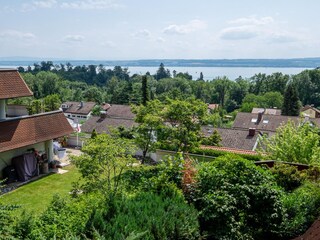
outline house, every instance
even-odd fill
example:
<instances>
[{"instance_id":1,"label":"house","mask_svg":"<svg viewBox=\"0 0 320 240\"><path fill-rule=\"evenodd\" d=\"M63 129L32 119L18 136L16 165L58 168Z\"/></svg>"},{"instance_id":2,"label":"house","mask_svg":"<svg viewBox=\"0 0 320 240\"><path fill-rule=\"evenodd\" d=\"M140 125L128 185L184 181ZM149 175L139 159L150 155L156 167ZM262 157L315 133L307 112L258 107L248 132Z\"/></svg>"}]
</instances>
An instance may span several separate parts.
<instances>
[{"instance_id":1,"label":"house","mask_svg":"<svg viewBox=\"0 0 320 240\"><path fill-rule=\"evenodd\" d=\"M94 129L99 133L110 133L111 128L112 129L116 129L119 127L123 127L128 129L133 127L137 125L134 120L135 115L131 111L131 107L127 105L123 105L113 104L106 110L108 111L101 111L101 112L100 116L93 116L87 121L82 125L82 132L91 133Z\"/></svg>"},{"instance_id":2,"label":"house","mask_svg":"<svg viewBox=\"0 0 320 240\"><path fill-rule=\"evenodd\" d=\"M253 108L251 112L251 113L256 114L258 114L260 112L264 112L265 115L281 115L281 111L280 109L272 108Z\"/></svg>"},{"instance_id":3,"label":"house","mask_svg":"<svg viewBox=\"0 0 320 240\"><path fill-rule=\"evenodd\" d=\"M92 111L96 104L95 102L86 102L80 101L82 102L66 102L62 103L61 108L65 116L74 120L76 119L79 121L83 120L87 120L90 118L91 114Z\"/></svg>"},{"instance_id":4,"label":"house","mask_svg":"<svg viewBox=\"0 0 320 240\"><path fill-rule=\"evenodd\" d=\"M221 141L220 143L221 147L236 149L248 150L255 151L259 138L262 134L254 129L242 129L220 128L215 128L208 126L203 126L202 129L203 136L208 137L215 131L217 131L221 137Z\"/></svg>"},{"instance_id":5,"label":"house","mask_svg":"<svg viewBox=\"0 0 320 240\"><path fill-rule=\"evenodd\" d=\"M304 121L304 119L299 117L294 116L272 115L268 115L263 112L259 112L258 114L252 113L239 112L236 117L233 124L233 129L251 129L249 128L255 129L261 132L275 132L277 128L283 124L287 123L288 121L292 121L297 124L298 124L302 121Z\"/></svg>"},{"instance_id":6,"label":"house","mask_svg":"<svg viewBox=\"0 0 320 240\"><path fill-rule=\"evenodd\" d=\"M320 110L316 108L312 105L307 105L301 109L300 112L301 113L304 115L308 116L313 119L316 118L320 118Z\"/></svg>"},{"instance_id":7,"label":"house","mask_svg":"<svg viewBox=\"0 0 320 240\"><path fill-rule=\"evenodd\" d=\"M27 116L12 117L12 118L6 116L6 100L9 99L34 95L32 93L21 77L17 70L6 69L4 70L0 70L0 175L2 178L2 171L7 165L11 165L12 159L25 153L32 149L34 149L40 152L46 153L48 160L53 160L53 139L69 134L73 131L62 112L63 111L56 111Z\"/></svg>"}]
</instances>

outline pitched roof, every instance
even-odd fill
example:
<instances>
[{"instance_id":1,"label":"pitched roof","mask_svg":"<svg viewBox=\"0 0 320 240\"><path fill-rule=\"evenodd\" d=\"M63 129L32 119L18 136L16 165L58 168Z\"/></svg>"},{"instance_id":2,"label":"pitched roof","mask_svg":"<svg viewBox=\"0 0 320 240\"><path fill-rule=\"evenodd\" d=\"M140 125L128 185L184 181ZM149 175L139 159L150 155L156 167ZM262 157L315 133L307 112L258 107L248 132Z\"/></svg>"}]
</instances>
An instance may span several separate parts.
<instances>
[{"instance_id":1,"label":"pitched roof","mask_svg":"<svg viewBox=\"0 0 320 240\"><path fill-rule=\"evenodd\" d=\"M134 119L135 115L136 114L133 114L131 110L131 106L127 105L125 105L111 104L110 108L108 109L107 110L106 115L113 118Z\"/></svg>"},{"instance_id":2,"label":"pitched roof","mask_svg":"<svg viewBox=\"0 0 320 240\"><path fill-rule=\"evenodd\" d=\"M320 110L316 108L315 107L310 105L308 105L304 106L303 108L301 108L300 112L307 111L305 110L311 109L316 112L320 113Z\"/></svg>"},{"instance_id":3,"label":"pitched roof","mask_svg":"<svg viewBox=\"0 0 320 240\"><path fill-rule=\"evenodd\" d=\"M93 116L83 124L81 128L82 132L83 132L91 133L94 129L99 133L110 133L110 129L113 128L117 128L121 126L125 127L126 128L131 128L136 125L138 124L131 119L111 118L110 117L102 118L98 116Z\"/></svg>"},{"instance_id":4,"label":"pitched roof","mask_svg":"<svg viewBox=\"0 0 320 240\"><path fill-rule=\"evenodd\" d=\"M258 114L239 112L236 117L233 124L233 128L239 129L243 129L256 128L257 130L264 131L271 131L275 132L278 127L282 124L286 123L290 120L297 124L302 120L300 117L291 116L273 115L267 115L263 114L261 120L258 124L257 122L258 118Z\"/></svg>"},{"instance_id":5,"label":"pitched roof","mask_svg":"<svg viewBox=\"0 0 320 240\"><path fill-rule=\"evenodd\" d=\"M259 134L257 130L254 136L249 136L249 130L241 129L219 128L214 128L206 126L205 128L205 126L201 128L204 135L209 137L213 132L215 130L220 134L222 141L221 139L220 145L223 147L238 149L249 150L253 150L257 141Z\"/></svg>"},{"instance_id":6,"label":"pitched roof","mask_svg":"<svg viewBox=\"0 0 320 240\"><path fill-rule=\"evenodd\" d=\"M67 108L62 108L63 110L63 112L73 114L81 114L88 115L92 110L96 104L95 102L82 102L82 106L81 107L81 102L64 102L61 106L66 105L69 107Z\"/></svg>"},{"instance_id":7,"label":"pitched roof","mask_svg":"<svg viewBox=\"0 0 320 240\"><path fill-rule=\"evenodd\" d=\"M24 81L21 77L18 71L16 70L4 69L6 70L0 70L0 99L7 99L20 97L29 96L33 96L33 94L28 87Z\"/></svg>"},{"instance_id":8,"label":"pitched roof","mask_svg":"<svg viewBox=\"0 0 320 240\"><path fill-rule=\"evenodd\" d=\"M259 114L257 113L262 112L264 112L264 114L269 115L281 115L281 111L280 109L266 108L253 108L251 113Z\"/></svg>"},{"instance_id":9,"label":"pitched roof","mask_svg":"<svg viewBox=\"0 0 320 240\"><path fill-rule=\"evenodd\" d=\"M258 155L258 153L254 151L248 150L236 149L224 147L212 146L207 146L203 145L199 147L202 149L210 149L220 151L233 153L240 154L257 155Z\"/></svg>"},{"instance_id":10,"label":"pitched roof","mask_svg":"<svg viewBox=\"0 0 320 240\"><path fill-rule=\"evenodd\" d=\"M73 130L64 115L60 110L51 112L17 118L7 119L3 121L0 121L0 152L4 152L10 150L22 147L41 142L66 135L72 133Z\"/></svg>"}]
</instances>

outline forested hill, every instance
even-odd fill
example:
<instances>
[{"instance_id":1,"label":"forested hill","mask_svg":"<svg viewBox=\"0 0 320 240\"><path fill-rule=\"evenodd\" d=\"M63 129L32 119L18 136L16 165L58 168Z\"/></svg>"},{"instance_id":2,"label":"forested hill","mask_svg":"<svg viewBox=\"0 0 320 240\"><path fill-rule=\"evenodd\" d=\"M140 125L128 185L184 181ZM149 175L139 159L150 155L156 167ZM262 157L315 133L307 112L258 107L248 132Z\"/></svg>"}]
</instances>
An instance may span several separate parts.
<instances>
[{"instance_id":1,"label":"forested hill","mask_svg":"<svg viewBox=\"0 0 320 240\"><path fill-rule=\"evenodd\" d=\"M162 63L168 67L174 66L175 67L291 67L314 68L320 67L320 57L318 58L303 58L281 59L156 59L134 60L82 60L56 59L51 61L55 64L65 63L68 62L75 66L90 65L99 65L101 64L105 66L126 66L157 67ZM33 63L43 61L40 59L26 59L22 60L18 58L0 58L0 66L26 66L33 65Z\"/></svg>"}]
</instances>

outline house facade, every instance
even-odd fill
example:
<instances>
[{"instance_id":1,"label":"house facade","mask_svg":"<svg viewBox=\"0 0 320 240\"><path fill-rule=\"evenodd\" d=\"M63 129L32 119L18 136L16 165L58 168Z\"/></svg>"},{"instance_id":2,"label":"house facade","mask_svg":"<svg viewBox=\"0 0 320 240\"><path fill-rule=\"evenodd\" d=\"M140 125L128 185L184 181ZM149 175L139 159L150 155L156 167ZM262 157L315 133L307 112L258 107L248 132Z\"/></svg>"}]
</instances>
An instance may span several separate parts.
<instances>
[{"instance_id":1,"label":"house facade","mask_svg":"<svg viewBox=\"0 0 320 240\"><path fill-rule=\"evenodd\" d=\"M79 121L84 120L86 121L87 120L90 118L92 111L96 104L95 102L86 102L80 101L82 102L66 102L62 103L61 108L65 116L68 118Z\"/></svg>"},{"instance_id":2,"label":"house facade","mask_svg":"<svg viewBox=\"0 0 320 240\"><path fill-rule=\"evenodd\" d=\"M311 105L306 105L308 106L303 107L300 112L304 115L306 115L313 119L316 118L320 118L320 110Z\"/></svg>"},{"instance_id":3,"label":"house facade","mask_svg":"<svg viewBox=\"0 0 320 240\"><path fill-rule=\"evenodd\" d=\"M13 158L25 154L30 151L35 150L46 154L49 161L53 160L53 139L69 134L73 131L70 125L61 111L56 111L50 112L27 116L11 117L7 117L6 109L7 109L6 103L8 98L9 99L34 95L32 93L21 77L17 70L6 69L4 70L0 70L0 177L2 177L2 171L6 166L11 165Z\"/></svg>"}]
</instances>

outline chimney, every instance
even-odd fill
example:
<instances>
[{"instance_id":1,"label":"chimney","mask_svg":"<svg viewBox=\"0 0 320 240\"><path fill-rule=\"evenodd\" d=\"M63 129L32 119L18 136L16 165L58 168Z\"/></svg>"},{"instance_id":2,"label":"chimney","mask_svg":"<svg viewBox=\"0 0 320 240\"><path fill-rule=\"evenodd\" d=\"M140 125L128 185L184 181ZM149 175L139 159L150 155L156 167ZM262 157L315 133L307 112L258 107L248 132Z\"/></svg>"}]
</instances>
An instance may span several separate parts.
<instances>
[{"instance_id":1,"label":"chimney","mask_svg":"<svg viewBox=\"0 0 320 240\"><path fill-rule=\"evenodd\" d=\"M80 108L83 108L84 104L84 102L82 100L80 103Z\"/></svg>"},{"instance_id":2,"label":"chimney","mask_svg":"<svg viewBox=\"0 0 320 240\"><path fill-rule=\"evenodd\" d=\"M100 117L101 119L105 119L107 116L107 115L106 111L100 111Z\"/></svg>"},{"instance_id":3,"label":"chimney","mask_svg":"<svg viewBox=\"0 0 320 240\"><path fill-rule=\"evenodd\" d=\"M262 111L258 113L258 117L256 123L257 125L261 122L263 114L264 114L264 111Z\"/></svg>"},{"instance_id":4,"label":"chimney","mask_svg":"<svg viewBox=\"0 0 320 240\"><path fill-rule=\"evenodd\" d=\"M253 137L255 134L256 129L254 128L249 128L249 135L247 136Z\"/></svg>"}]
</instances>

